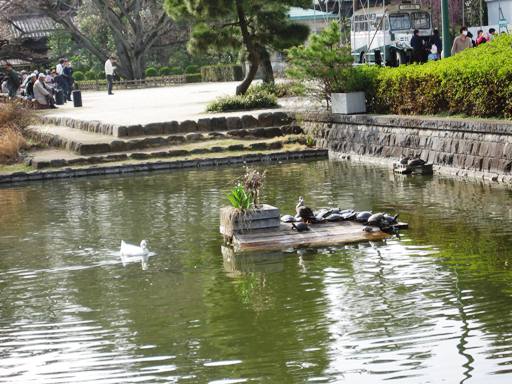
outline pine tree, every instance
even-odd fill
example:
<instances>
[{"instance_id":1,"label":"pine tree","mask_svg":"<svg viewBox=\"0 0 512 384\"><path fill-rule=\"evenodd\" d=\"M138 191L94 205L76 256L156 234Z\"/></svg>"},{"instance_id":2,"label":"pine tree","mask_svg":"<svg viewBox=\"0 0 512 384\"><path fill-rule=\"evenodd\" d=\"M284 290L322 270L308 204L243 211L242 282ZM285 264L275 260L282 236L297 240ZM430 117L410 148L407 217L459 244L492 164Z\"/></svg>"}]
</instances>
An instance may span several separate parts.
<instances>
[{"instance_id":1,"label":"pine tree","mask_svg":"<svg viewBox=\"0 0 512 384\"><path fill-rule=\"evenodd\" d=\"M189 51L217 51L227 49L244 49L249 68L243 81L237 86L236 94L245 94L261 64L266 82L273 82L273 75L270 63L270 50L282 50L302 43L307 37L309 30L306 26L290 22L286 15L291 5L306 8L311 6L311 0L284 0L280 1L270 0L165 0L165 8L171 17L178 19L187 19L192 20L193 24L189 46Z\"/></svg>"}]
</instances>

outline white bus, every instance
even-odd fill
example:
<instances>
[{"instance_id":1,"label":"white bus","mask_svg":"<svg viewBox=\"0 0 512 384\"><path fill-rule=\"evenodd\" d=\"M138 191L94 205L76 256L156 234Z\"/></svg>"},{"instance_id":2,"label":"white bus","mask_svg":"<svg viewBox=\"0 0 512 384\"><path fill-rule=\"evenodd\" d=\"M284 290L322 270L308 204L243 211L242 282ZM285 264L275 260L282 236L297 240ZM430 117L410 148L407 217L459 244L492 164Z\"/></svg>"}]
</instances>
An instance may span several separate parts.
<instances>
[{"instance_id":1,"label":"white bus","mask_svg":"<svg viewBox=\"0 0 512 384\"><path fill-rule=\"evenodd\" d=\"M354 12L351 22L351 40L352 54L356 63L375 63L380 65L397 66L410 61L412 53L410 43L414 30L418 28L420 37L426 40L432 35L431 9L421 4L405 0L400 3L378 7L365 7Z\"/></svg>"}]
</instances>

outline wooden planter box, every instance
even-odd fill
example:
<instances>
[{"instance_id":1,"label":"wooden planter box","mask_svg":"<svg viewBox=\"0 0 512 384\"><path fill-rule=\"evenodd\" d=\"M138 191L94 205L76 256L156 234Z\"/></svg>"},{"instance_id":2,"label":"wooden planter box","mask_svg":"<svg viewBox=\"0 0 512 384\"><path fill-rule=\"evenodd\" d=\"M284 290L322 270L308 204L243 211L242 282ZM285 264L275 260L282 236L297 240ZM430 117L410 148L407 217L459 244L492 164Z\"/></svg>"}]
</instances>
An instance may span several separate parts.
<instances>
[{"instance_id":1,"label":"wooden planter box","mask_svg":"<svg viewBox=\"0 0 512 384\"><path fill-rule=\"evenodd\" d=\"M364 92L353 92L349 93L331 93L331 106L333 114L349 114L366 113L366 101Z\"/></svg>"},{"instance_id":2,"label":"wooden planter box","mask_svg":"<svg viewBox=\"0 0 512 384\"><path fill-rule=\"evenodd\" d=\"M262 204L255 209L248 211L243 219L244 220L235 220L232 228L225 228L221 221L220 229L220 233L227 237L232 237L234 233L247 232L252 230L265 229L267 230L272 229L276 229L280 227L280 212L278 208L266 204ZM230 207L221 208L221 219L226 210L233 209Z\"/></svg>"}]
</instances>

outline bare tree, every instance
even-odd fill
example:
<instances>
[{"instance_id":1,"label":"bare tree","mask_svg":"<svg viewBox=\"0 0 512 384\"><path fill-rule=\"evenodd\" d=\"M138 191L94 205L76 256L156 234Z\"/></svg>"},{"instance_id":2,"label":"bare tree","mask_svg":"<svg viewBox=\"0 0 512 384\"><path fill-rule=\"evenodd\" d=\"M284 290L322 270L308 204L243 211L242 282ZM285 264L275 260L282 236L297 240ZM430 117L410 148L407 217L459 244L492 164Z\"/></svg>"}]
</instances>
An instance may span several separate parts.
<instances>
[{"instance_id":1,"label":"bare tree","mask_svg":"<svg viewBox=\"0 0 512 384\"><path fill-rule=\"evenodd\" d=\"M10 0L12 9L17 9L21 11L32 11L36 10L48 16L70 33L73 39L101 61L105 61L111 52L104 47L97 44L81 29L77 19L77 15L81 7L90 7L107 25L111 33L115 46L116 53L119 59L118 66L118 72L124 77L130 79L143 78L148 51L165 36L167 44L176 43L185 39L185 37L181 38L181 31L178 25L171 20L164 11L161 0ZM173 41L167 37L172 35L176 37Z\"/></svg>"}]
</instances>

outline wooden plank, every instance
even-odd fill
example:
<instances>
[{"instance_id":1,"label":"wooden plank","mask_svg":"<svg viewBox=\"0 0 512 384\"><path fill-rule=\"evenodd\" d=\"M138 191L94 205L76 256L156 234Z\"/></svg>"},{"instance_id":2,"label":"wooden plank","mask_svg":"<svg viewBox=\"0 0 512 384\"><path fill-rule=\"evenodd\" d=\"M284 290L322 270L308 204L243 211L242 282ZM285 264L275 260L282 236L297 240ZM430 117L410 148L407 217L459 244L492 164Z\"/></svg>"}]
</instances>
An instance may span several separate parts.
<instances>
[{"instance_id":1,"label":"wooden plank","mask_svg":"<svg viewBox=\"0 0 512 384\"><path fill-rule=\"evenodd\" d=\"M236 234L233 238L233 243L237 251L274 250L279 250L288 248L313 246L312 247L335 245L353 243L365 241L376 241L384 239L390 236L390 235L373 226L372 232L363 231L364 225L356 222L346 222L328 223L310 225L310 231L301 232L293 231L290 224L282 224L277 230L257 230L246 233ZM406 227L407 223L400 223L399 226Z\"/></svg>"}]
</instances>

